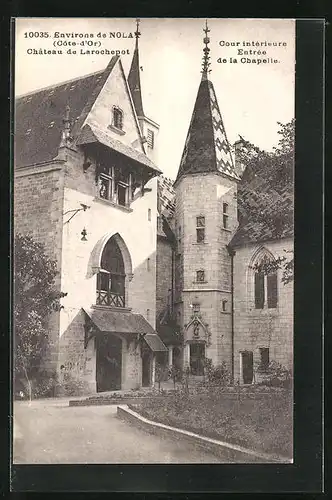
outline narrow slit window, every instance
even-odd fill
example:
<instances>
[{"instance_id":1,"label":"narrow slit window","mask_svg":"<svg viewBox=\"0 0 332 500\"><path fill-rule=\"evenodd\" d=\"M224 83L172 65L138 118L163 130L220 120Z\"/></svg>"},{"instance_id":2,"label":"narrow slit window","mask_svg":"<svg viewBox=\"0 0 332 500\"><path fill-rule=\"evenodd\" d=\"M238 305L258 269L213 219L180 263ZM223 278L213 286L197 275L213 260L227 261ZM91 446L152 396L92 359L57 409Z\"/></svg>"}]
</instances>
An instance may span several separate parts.
<instances>
[{"instance_id":1,"label":"narrow slit window","mask_svg":"<svg viewBox=\"0 0 332 500\"><path fill-rule=\"evenodd\" d=\"M227 311L227 300L222 300L222 311L225 312Z\"/></svg>"},{"instance_id":2,"label":"narrow slit window","mask_svg":"<svg viewBox=\"0 0 332 500\"><path fill-rule=\"evenodd\" d=\"M229 216L228 207L228 203L223 202L223 228L227 229L229 226L229 222L228 220Z\"/></svg>"},{"instance_id":3,"label":"narrow slit window","mask_svg":"<svg viewBox=\"0 0 332 500\"><path fill-rule=\"evenodd\" d=\"M151 210L149 207L148 212L148 221L151 221Z\"/></svg>"}]
</instances>

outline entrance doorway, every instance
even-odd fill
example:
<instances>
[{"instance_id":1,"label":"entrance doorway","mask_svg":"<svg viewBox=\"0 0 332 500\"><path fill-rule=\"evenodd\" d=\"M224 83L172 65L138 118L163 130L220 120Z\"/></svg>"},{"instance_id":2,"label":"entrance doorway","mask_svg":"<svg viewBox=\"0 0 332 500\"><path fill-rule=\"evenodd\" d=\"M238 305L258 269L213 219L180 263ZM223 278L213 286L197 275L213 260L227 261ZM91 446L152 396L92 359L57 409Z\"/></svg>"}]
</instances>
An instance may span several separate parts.
<instances>
[{"instance_id":1,"label":"entrance doorway","mask_svg":"<svg viewBox=\"0 0 332 500\"><path fill-rule=\"evenodd\" d=\"M190 371L192 375L201 376L205 375L204 374L204 370L205 350L205 344L203 343L191 343L190 346Z\"/></svg>"},{"instance_id":2,"label":"entrance doorway","mask_svg":"<svg viewBox=\"0 0 332 500\"><path fill-rule=\"evenodd\" d=\"M252 384L253 378L253 352L251 351L245 351L241 353L242 359L242 373L243 383L246 384Z\"/></svg>"},{"instance_id":3,"label":"entrance doorway","mask_svg":"<svg viewBox=\"0 0 332 500\"><path fill-rule=\"evenodd\" d=\"M97 392L102 392L121 389L122 354L122 339L110 334L106 334L96 338L96 378Z\"/></svg>"}]
</instances>

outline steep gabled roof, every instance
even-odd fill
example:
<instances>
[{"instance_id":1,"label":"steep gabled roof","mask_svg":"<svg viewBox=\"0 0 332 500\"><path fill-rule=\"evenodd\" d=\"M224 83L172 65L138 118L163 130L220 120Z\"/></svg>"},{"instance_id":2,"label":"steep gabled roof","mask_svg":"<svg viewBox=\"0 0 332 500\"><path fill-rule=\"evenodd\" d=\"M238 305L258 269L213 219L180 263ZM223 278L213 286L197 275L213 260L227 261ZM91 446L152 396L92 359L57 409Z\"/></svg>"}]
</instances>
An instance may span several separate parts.
<instances>
[{"instance_id":1,"label":"steep gabled roof","mask_svg":"<svg viewBox=\"0 0 332 500\"><path fill-rule=\"evenodd\" d=\"M212 82L207 79L206 75L203 75L199 88L190 124L176 181L185 175L199 173L216 172L239 181L234 165L217 100Z\"/></svg>"},{"instance_id":2,"label":"steep gabled roof","mask_svg":"<svg viewBox=\"0 0 332 500\"><path fill-rule=\"evenodd\" d=\"M239 226L232 239L230 245L234 247L244 245L251 243L257 243L270 240L293 237L293 208L294 199L292 169L291 165L282 169L278 168L275 160L266 158L266 162L254 170L250 166L246 169L241 180L238 184L238 194L237 192Z\"/></svg>"},{"instance_id":3,"label":"steep gabled roof","mask_svg":"<svg viewBox=\"0 0 332 500\"><path fill-rule=\"evenodd\" d=\"M73 124L72 135L74 136L80 129L91 108L119 57L115 56L111 60L105 70L43 89L18 98L15 105L15 166L20 167L52 160L57 156L60 143L66 106L70 105L70 118Z\"/></svg>"},{"instance_id":4,"label":"steep gabled roof","mask_svg":"<svg viewBox=\"0 0 332 500\"><path fill-rule=\"evenodd\" d=\"M130 70L128 76L128 82L129 86L132 96L137 116L143 117L144 115L143 107L141 90L140 73L139 57L138 42L138 36L136 39L135 48L131 65Z\"/></svg>"}]
</instances>

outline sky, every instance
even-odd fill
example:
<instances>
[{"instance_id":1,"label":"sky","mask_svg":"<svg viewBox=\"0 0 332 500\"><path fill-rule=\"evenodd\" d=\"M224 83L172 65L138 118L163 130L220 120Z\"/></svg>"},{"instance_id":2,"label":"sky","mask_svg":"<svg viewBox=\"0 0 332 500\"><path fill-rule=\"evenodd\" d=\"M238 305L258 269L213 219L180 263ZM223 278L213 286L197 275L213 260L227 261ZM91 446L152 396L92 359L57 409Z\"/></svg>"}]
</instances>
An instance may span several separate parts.
<instances>
[{"instance_id":1,"label":"sky","mask_svg":"<svg viewBox=\"0 0 332 500\"><path fill-rule=\"evenodd\" d=\"M295 21L271 19L208 19L211 63L209 78L213 83L229 142L233 144L241 136L265 150L271 150L278 142L278 122L286 123L294 117L295 87ZM201 77L205 19L141 18L140 23L141 35L139 41L143 105L146 116L160 124L158 140L158 166L166 176L175 179L180 161ZM81 54L80 50L119 50L126 52L121 57L125 72L128 74L136 39L128 37L136 28L135 18L116 19L112 18L18 18L16 22L15 65L15 94L20 95L42 88L104 69L113 55ZM54 38L55 32L66 33L93 33L93 38ZM82 42L100 42L100 47L53 46L57 43ZM27 54L28 49L63 50L63 55ZM237 54L239 50L265 50L267 54ZM110 38L109 32L124 33L127 37ZM262 42L277 42L279 46L261 46ZM256 64L248 60L267 59L267 63ZM259 43L260 46L243 46L243 43ZM65 54L68 49L77 51L76 55ZM106 33L105 39L97 37L98 33ZM230 58L237 59L238 63L230 63ZM49 33L49 38L43 37L41 33ZM271 59L279 62L270 63Z\"/></svg>"}]
</instances>

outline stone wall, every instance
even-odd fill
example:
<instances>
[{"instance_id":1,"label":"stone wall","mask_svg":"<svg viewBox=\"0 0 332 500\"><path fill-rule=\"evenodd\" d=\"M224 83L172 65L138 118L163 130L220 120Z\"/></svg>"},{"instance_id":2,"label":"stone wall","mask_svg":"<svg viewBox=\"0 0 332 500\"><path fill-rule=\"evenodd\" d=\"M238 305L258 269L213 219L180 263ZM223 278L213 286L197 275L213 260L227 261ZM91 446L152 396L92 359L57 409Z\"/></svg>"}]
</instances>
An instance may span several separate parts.
<instances>
[{"instance_id":1,"label":"stone wall","mask_svg":"<svg viewBox=\"0 0 332 500\"><path fill-rule=\"evenodd\" d=\"M172 255L173 251L170 243L163 236L159 236L157 240L156 269L156 311L157 319L165 311L170 302L171 291L173 283L172 282Z\"/></svg>"},{"instance_id":2,"label":"stone wall","mask_svg":"<svg viewBox=\"0 0 332 500\"><path fill-rule=\"evenodd\" d=\"M274 360L288 368L292 368L293 362L293 286L292 282L286 285L282 283L282 270L278 269L278 303L276 308L255 309L254 298L254 277L250 265L253 257L261 247L267 249L275 258L285 256L290 259L293 254L286 254L283 250L292 250L293 242L289 239L270 242L259 245L250 245L236 249L236 254L234 258L234 306L235 310L234 323L235 336L234 343L235 380L241 380L240 363L241 351L253 351L254 370L258 367L260 360L259 348L269 348L270 360Z\"/></svg>"},{"instance_id":3,"label":"stone wall","mask_svg":"<svg viewBox=\"0 0 332 500\"><path fill-rule=\"evenodd\" d=\"M183 281L181 298L183 302L183 323L184 334L186 340L186 325L190 322L192 311L190 304L195 302L200 304L202 320L208 325L210 344L206 352L207 356L211 358L214 364L219 364L224 360L230 369L231 363L231 311L230 307L231 277L231 261L226 246L237 226L237 202L236 195L237 187L236 182L217 174L210 173L193 175L182 178L176 186L176 200L175 219L177 228L181 225L181 247L178 251L182 254L183 268ZM196 216L205 216L205 243L197 243L196 236ZM223 203L228 203L228 221L227 228L223 228ZM196 281L196 273L199 269L205 271L205 280L202 284ZM226 311L222 310L222 300L228 301ZM176 281L181 273L176 272Z\"/></svg>"},{"instance_id":4,"label":"stone wall","mask_svg":"<svg viewBox=\"0 0 332 500\"><path fill-rule=\"evenodd\" d=\"M55 161L35 167L26 167L15 171L14 190L14 235L18 233L32 235L34 240L44 245L47 255L56 261L59 273L55 281L55 287L59 290L65 291L62 287L60 271L61 267L62 221L64 179L63 170L63 162ZM59 321L59 313L54 312L51 316L49 322L49 348L44 360L44 367L52 371L57 365Z\"/></svg>"}]
</instances>

